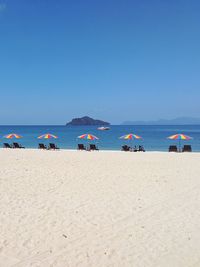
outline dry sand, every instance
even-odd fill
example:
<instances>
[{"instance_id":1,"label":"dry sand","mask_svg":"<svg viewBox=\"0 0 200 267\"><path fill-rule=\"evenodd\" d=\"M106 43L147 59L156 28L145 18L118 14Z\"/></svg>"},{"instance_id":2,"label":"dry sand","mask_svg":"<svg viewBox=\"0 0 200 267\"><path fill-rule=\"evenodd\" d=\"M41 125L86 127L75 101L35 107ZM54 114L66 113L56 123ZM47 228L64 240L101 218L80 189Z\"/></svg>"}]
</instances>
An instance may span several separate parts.
<instances>
[{"instance_id":1,"label":"dry sand","mask_svg":"<svg viewBox=\"0 0 200 267\"><path fill-rule=\"evenodd\" d=\"M0 149L0 267L7 267L34 267L77 267L182 267L200 267L200 153L179 154L161 153L90 152L64 151L14 150Z\"/></svg>"}]
</instances>

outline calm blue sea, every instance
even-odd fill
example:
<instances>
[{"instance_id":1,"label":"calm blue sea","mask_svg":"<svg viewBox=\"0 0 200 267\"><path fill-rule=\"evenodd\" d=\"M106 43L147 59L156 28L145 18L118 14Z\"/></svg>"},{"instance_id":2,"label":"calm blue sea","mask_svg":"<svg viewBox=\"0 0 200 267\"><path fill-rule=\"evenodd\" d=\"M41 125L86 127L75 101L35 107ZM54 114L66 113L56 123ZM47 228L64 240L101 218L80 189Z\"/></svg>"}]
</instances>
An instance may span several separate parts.
<instances>
[{"instance_id":1,"label":"calm blue sea","mask_svg":"<svg viewBox=\"0 0 200 267\"><path fill-rule=\"evenodd\" d=\"M39 142L44 141L42 142L48 144L50 140L38 140L37 137L45 133L51 133L57 135L59 138L51 141L57 144L60 148L71 149L75 149L77 145L82 140L78 140L77 137L78 136L85 133L90 133L95 135L99 137L98 145L100 149L107 150L119 150L122 144L129 143L119 139L120 136L130 133L134 133L143 137L143 140L134 140L134 145L143 145L146 150L153 151L167 151L169 144L177 144L177 141L171 141L166 138L173 134L179 133L183 133L194 138L190 141L182 141L182 145L185 144L191 144L194 151L200 151L200 126L191 126L193 125L187 126L123 126L119 126L111 126L111 130L107 131L99 131L96 126L76 126L72 127L66 126L0 126L0 140L1 144L4 142L12 142L15 140L7 139L3 138L4 135L11 133L16 133L24 137L18 141L23 145L28 148L37 148ZM82 141L83 143L88 141Z\"/></svg>"}]
</instances>

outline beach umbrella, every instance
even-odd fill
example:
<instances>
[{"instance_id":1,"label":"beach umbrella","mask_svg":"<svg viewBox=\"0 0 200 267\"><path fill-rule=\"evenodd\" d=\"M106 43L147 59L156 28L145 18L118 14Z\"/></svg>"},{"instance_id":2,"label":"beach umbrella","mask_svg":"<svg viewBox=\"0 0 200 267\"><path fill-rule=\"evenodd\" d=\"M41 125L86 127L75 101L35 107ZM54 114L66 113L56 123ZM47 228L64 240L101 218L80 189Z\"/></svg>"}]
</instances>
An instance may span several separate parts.
<instances>
[{"instance_id":1,"label":"beach umbrella","mask_svg":"<svg viewBox=\"0 0 200 267\"><path fill-rule=\"evenodd\" d=\"M173 140L178 140L179 142L179 151L181 151L181 140L189 140L194 139L192 137L182 134L174 134L176 135L169 136L168 139Z\"/></svg>"},{"instance_id":2,"label":"beach umbrella","mask_svg":"<svg viewBox=\"0 0 200 267\"><path fill-rule=\"evenodd\" d=\"M76 138L87 140L88 142L88 146L89 144L89 142L92 141L99 140L99 138L91 134L84 134L79 136Z\"/></svg>"},{"instance_id":3,"label":"beach umbrella","mask_svg":"<svg viewBox=\"0 0 200 267\"><path fill-rule=\"evenodd\" d=\"M18 139L22 138L23 137L15 133L10 133L12 134L5 135L4 138L11 139L15 138Z\"/></svg>"},{"instance_id":4,"label":"beach umbrella","mask_svg":"<svg viewBox=\"0 0 200 267\"><path fill-rule=\"evenodd\" d=\"M131 133L129 134L127 134L120 137L120 139L129 140L137 139L141 139L143 138L139 136Z\"/></svg>"},{"instance_id":5,"label":"beach umbrella","mask_svg":"<svg viewBox=\"0 0 200 267\"><path fill-rule=\"evenodd\" d=\"M93 140L99 140L99 138L91 134L84 134L77 137L80 139Z\"/></svg>"},{"instance_id":6,"label":"beach umbrella","mask_svg":"<svg viewBox=\"0 0 200 267\"><path fill-rule=\"evenodd\" d=\"M133 142L133 139L141 139L143 138L135 134L131 133L129 134L127 134L120 137L120 139L129 140L132 142ZM132 145L133 147L133 144Z\"/></svg>"},{"instance_id":7,"label":"beach umbrella","mask_svg":"<svg viewBox=\"0 0 200 267\"><path fill-rule=\"evenodd\" d=\"M57 136L49 133L45 134L44 134L38 137L38 139L51 139L51 138L55 139L59 138Z\"/></svg>"}]
</instances>

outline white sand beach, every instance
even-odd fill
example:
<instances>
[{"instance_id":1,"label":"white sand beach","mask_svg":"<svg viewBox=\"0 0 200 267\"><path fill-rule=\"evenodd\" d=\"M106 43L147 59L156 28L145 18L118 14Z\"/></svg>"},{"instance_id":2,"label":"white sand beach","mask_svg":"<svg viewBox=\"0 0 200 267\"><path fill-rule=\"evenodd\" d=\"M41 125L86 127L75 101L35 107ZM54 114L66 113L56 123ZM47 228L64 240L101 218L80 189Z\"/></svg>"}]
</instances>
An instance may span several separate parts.
<instances>
[{"instance_id":1,"label":"white sand beach","mask_svg":"<svg viewBox=\"0 0 200 267\"><path fill-rule=\"evenodd\" d=\"M200 153L177 154L156 152L142 153L104 152L52 151L0 149L0 267L7 267L97 267L200 267Z\"/></svg>"}]
</instances>

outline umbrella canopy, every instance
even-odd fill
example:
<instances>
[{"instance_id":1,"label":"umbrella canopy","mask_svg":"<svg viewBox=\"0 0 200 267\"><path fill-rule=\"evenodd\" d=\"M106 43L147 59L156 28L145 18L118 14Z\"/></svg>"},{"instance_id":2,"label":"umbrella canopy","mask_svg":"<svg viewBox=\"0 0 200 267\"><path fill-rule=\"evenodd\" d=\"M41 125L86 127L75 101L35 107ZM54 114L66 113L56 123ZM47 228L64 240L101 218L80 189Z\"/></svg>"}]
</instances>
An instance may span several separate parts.
<instances>
[{"instance_id":1,"label":"umbrella canopy","mask_svg":"<svg viewBox=\"0 0 200 267\"><path fill-rule=\"evenodd\" d=\"M10 133L12 134L5 135L4 138L11 139L15 138L18 139L22 138L23 137L15 133Z\"/></svg>"},{"instance_id":2,"label":"umbrella canopy","mask_svg":"<svg viewBox=\"0 0 200 267\"><path fill-rule=\"evenodd\" d=\"M169 136L168 139L175 140L191 140L192 138L192 137L182 134L174 134L176 135Z\"/></svg>"},{"instance_id":3,"label":"umbrella canopy","mask_svg":"<svg viewBox=\"0 0 200 267\"><path fill-rule=\"evenodd\" d=\"M83 139L92 140L98 140L99 138L91 134L85 134L78 136L79 139Z\"/></svg>"},{"instance_id":4,"label":"umbrella canopy","mask_svg":"<svg viewBox=\"0 0 200 267\"><path fill-rule=\"evenodd\" d=\"M131 133L129 134L127 134L120 137L120 139L130 140L137 139L141 139L143 138L139 136Z\"/></svg>"},{"instance_id":5,"label":"umbrella canopy","mask_svg":"<svg viewBox=\"0 0 200 267\"><path fill-rule=\"evenodd\" d=\"M56 139L59 138L55 135L47 133L48 134L44 134L38 137L38 139L51 139L52 138Z\"/></svg>"}]
</instances>

